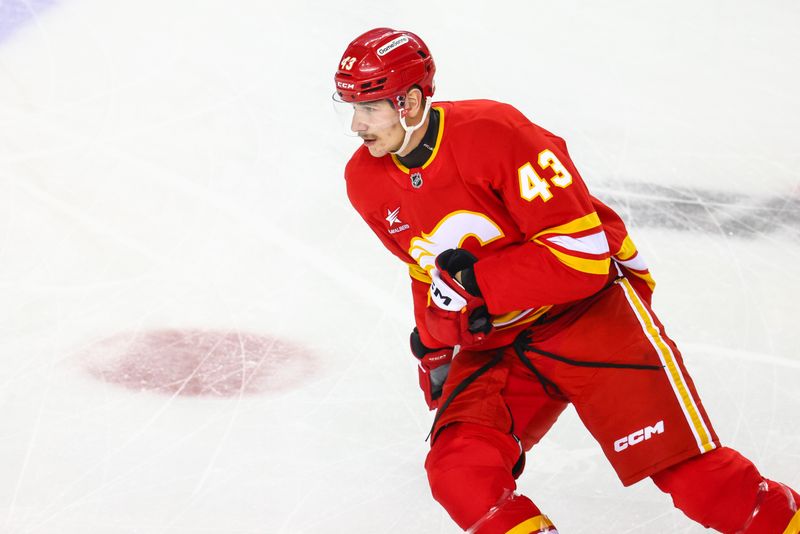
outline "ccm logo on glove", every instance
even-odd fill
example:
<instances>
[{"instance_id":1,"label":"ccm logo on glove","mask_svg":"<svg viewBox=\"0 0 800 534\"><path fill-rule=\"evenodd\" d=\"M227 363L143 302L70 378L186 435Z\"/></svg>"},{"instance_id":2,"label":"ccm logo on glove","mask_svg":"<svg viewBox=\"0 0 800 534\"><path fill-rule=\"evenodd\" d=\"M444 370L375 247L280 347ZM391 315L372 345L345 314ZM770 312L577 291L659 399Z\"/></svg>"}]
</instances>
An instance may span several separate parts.
<instances>
[{"instance_id":1,"label":"ccm logo on glove","mask_svg":"<svg viewBox=\"0 0 800 534\"><path fill-rule=\"evenodd\" d=\"M460 295L456 289L452 288L442 280L440 272L435 268L431 273L432 282L430 288L430 296L435 305L444 310L457 312L464 308L467 304L467 300Z\"/></svg>"},{"instance_id":2,"label":"ccm logo on glove","mask_svg":"<svg viewBox=\"0 0 800 534\"><path fill-rule=\"evenodd\" d=\"M491 318L476 282L473 267L478 259L465 249L450 249L441 253L436 259L435 266L431 273L430 300L426 313L426 324L431 335L439 341L447 345L475 346L481 344L492 328Z\"/></svg>"}]
</instances>

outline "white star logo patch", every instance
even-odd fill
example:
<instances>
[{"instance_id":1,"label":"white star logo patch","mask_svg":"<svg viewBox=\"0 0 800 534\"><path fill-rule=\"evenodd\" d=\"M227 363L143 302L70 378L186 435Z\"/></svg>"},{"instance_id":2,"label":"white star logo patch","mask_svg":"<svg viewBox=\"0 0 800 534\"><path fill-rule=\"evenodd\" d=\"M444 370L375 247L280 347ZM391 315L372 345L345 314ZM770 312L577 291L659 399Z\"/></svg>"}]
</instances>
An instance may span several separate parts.
<instances>
[{"instance_id":1,"label":"white star logo patch","mask_svg":"<svg viewBox=\"0 0 800 534\"><path fill-rule=\"evenodd\" d=\"M399 216L400 207L399 207L393 211L387 210L387 215L385 218L389 224L390 227L397 223L399 224L403 222L398 218Z\"/></svg>"}]
</instances>

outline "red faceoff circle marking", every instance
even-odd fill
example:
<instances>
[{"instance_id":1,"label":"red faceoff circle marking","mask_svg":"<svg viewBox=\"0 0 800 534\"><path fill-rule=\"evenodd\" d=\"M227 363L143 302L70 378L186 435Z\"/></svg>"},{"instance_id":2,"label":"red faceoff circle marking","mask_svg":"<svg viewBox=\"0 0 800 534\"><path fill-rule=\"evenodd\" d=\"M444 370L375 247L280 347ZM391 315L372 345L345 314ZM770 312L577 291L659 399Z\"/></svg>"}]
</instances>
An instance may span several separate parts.
<instances>
[{"instance_id":1,"label":"red faceoff circle marking","mask_svg":"<svg viewBox=\"0 0 800 534\"><path fill-rule=\"evenodd\" d=\"M92 344L83 354L85 366L91 375L103 381L137 391L150 391L172 396L207 397L228 397L286 390L298 385L314 371L313 360L309 351L295 344L273 337L237 331L190 329L162 329L118 334Z\"/></svg>"}]
</instances>

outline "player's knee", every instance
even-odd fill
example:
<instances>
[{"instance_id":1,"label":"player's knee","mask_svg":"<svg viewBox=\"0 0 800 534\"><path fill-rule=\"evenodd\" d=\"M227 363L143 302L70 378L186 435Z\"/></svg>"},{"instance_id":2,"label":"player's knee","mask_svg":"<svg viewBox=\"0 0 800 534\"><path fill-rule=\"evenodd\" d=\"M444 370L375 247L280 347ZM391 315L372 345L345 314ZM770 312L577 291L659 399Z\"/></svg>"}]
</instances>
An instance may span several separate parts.
<instances>
[{"instance_id":1,"label":"player's knee","mask_svg":"<svg viewBox=\"0 0 800 534\"><path fill-rule=\"evenodd\" d=\"M652 479L661 490L671 495L674 505L690 518L709 528L713 528L722 532L736 532L741 529L752 513L762 478L755 466L733 449L722 447L687 460L653 475Z\"/></svg>"},{"instance_id":2,"label":"player's knee","mask_svg":"<svg viewBox=\"0 0 800 534\"><path fill-rule=\"evenodd\" d=\"M465 529L471 526L496 504L505 493L516 489L511 470L519 455L519 447L513 437L491 428L469 423L457 423L444 429L436 439L428 456L425 465L433 497L442 505L458 525Z\"/></svg>"}]
</instances>

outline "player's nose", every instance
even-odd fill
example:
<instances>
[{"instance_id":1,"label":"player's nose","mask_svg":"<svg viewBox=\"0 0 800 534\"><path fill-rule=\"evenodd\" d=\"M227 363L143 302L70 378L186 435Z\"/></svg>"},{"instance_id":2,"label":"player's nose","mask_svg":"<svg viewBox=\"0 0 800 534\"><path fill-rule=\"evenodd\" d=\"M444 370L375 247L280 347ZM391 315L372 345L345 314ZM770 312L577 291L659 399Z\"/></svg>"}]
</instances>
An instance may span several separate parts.
<instances>
[{"instance_id":1,"label":"player's nose","mask_svg":"<svg viewBox=\"0 0 800 534\"><path fill-rule=\"evenodd\" d=\"M357 133L364 133L368 130L367 125L364 121L359 119L358 114L354 114L351 123L350 128L352 132Z\"/></svg>"}]
</instances>

